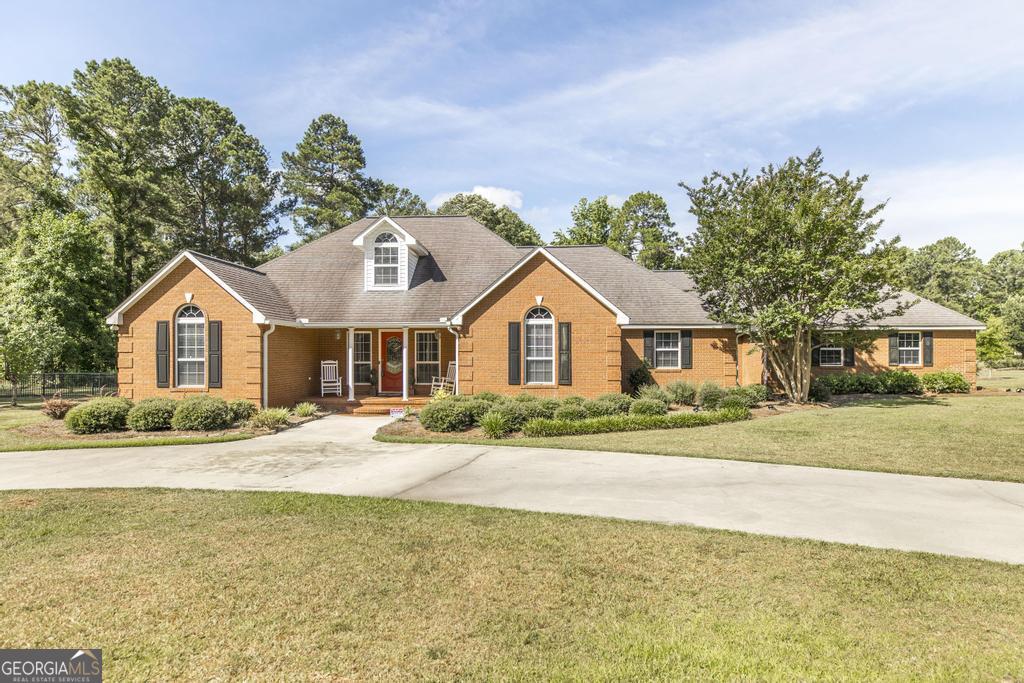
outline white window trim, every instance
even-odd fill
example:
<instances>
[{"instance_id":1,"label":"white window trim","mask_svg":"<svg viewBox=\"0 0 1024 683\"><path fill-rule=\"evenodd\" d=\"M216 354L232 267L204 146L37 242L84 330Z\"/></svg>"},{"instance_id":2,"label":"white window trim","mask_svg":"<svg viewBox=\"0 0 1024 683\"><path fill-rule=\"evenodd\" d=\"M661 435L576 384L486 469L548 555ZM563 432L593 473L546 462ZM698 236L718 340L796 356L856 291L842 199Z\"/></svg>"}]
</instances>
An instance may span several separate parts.
<instances>
[{"instance_id":1,"label":"white window trim","mask_svg":"<svg viewBox=\"0 0 1024 683\"><path fill-rule=\"evenodd\" d=\"M921 331L913 330L901 330L897 332L897 367L923 367L924 358L923 357L923 342L924 336ZM899 340L900 335L906 335L913 334L917 335L917 363L903 363L900 359L900 351L907 350L912 350L916 347L904 347L900 345Z\"/></svg>"},{"instance_id":2,"label":"white window trim","mask_svg":"<svg viewBox=\"0 0 1024 683\"><path fill-rule=\"evenodd\" d=\"M356 366L363 365L369 366L372 377L373 340L372 330L356 330L353 334L353 386L370 386L371 382L355 382L356 372ZM370 356L370 360L365 362L360 362L355 360L356 350L356 338L360 335L367 335L369 338Z\"/></svg>"},{"instance_id":3,"label":"white window trim","mask_svg":"<svg viewBox=\"0 0 1024 683\"><path fill-rule=\"evenodd\" d=\"M682 336L681 331L672 329L673 330L658 330L654 332L654 369L661 370L682 369L681 360L682 360L681 349ZM676 334L676 344L674 349L676 354L676 365L658 365L657 361L658 357L658 351L669 351L674 350L671 348L663 348L659 349L657 341L659 334Z\"/></svg>"},{"instance_id":4,"label":"white window trim","mask_svg":"<svg viewBox=\"0 0 1024 683\"><path fill-rule=\"evenodd\" d=\"M174 388L189 389L206 389L208 377L207 370L208 339L207 318L205 312L199 307L194 304L190 304L179 309L174 316ZM179 327L183 322L187 325L202 327L203 341L203 349L199 358L182 358L179 354ZM191 362L200 362L202 369L202 384L180 384L179 379L180 374L179 365L180 361ZM187 308L196 308L202 314L202 318L181 318L181 312Z\"/></svg>"},{"instance_id":5,"label":"white window trim","mask_svg":"<svg viewBox=\"0 0 1024 683\"><path fill-rule=\"evenodd\" d=\"M819 367L843 367L845 362L845 350L843 347L827 346L821 346L819 349ZM826 350L833 351L839 351L839 363L825 363L822 359L821 352Z\"/></svg>"},{"instance_id":6,"label":"white window trim","mask_svg":"<svg viewBox=\"0 0 1024 683\"><path fill-rule=\"evenodd\" d=\"M376 235L371 245L372 279L370 290L394 290L403 289L401 275L404 244L395 233L385 229ZM376 264L376 253L378 249L393 249L395 256L395 264ZM377 282L378 274L378 269L395 269L395 283L381 283ZM377 239L386 234L391 235L394 241L377 243Z\"/></svg>"},{"instance_id":7,"label":"white window trim","mask_svg":"<svg viewBox=\"0 0 1024 683\"><path fill-rule=\"evenodd\" d=\"M415 379L420 375L418 369L420 365L437 365L438 369L438 376L441 376L441 338L436 330L419 330L414 332L413 354L414 358L414 384L421 386L431 385L432 381L420 382ZM418 339L420 335L430 335L436 337L438 350L436 362L425 361L421 362L418 358Z\"/></svg>"},{"instance_id":8,"label":"white window trim","mask_svg":"<svg viewBox=\"0 0 1024 683\"><path fill-rule=\"evenodd\" d=\"M551 317L538 319L524 318L523 352L524 356L524 380L529 376L529 364L530 360L541 361L551 361L551 381L525 381L526 386L553 386L556 382L556 369L555 364L557 340L555 334L556 329L554 316L549 309L541 306L535 306L529 311L539 308L546 310ZM544 325L551 327L551 356L532 356L528 354L529 347L527 331L531 325L536 326Z\"/></svg>"}]
</instances>

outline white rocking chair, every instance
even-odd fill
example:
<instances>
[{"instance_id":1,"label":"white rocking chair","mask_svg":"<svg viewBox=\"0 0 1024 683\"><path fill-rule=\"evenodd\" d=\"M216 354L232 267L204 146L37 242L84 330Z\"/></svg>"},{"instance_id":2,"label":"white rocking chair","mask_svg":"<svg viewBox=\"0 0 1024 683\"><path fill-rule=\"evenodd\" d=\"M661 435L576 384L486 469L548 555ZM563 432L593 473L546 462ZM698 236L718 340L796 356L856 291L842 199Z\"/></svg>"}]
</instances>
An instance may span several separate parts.
<instances>
[{"instance_id":1,"label":"white rocking chair","mask_svg":"<svg viewBox=\"0 0 1024 683\"><path fill-rule=\"evenodd\" d=\"M338 370L338 361L321 361L321 395L323 398L328 392L340 396L342 388Z\"/></svg>"},{"instance_id":2,"label":"white rocking chair","mask_svg":"<svg viewBox=\"0 0 1024 683\"><path fill-rule=\"evenodd\" d=\"M456 362L449 362L447 372L445 377L436 377L432 378L430 394L433 395L436 391L441 390L451 393L455 393L455 380Z\"/></svg>"}]
</instances>

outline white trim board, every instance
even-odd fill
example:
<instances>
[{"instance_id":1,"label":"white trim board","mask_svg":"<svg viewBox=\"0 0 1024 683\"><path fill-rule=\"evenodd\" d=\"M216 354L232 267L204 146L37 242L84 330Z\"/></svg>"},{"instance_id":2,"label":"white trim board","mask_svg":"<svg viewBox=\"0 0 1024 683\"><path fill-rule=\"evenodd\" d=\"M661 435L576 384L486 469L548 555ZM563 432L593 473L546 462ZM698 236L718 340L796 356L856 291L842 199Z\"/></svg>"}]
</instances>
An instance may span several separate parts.
<instances>
[{"instance_id":1,"label":"white trim board","mask_svg":"<svg viewBox=\"0 0 1024 683\"><path fill-rule=\"evenodd\" d=\"M123 325L123 313L132 306L179 265L186 260L190 261L199 269L252 313L252 321L256 324L266 324L270 322L260 311L242 297L204 265L201 261L188 251L182 251L155 274L115 309L106 319L108 325Z\"/></svg>"},{"instance_id":2,"label":"white trim board","mask_svg":"<svg viewBox=\"0 0 1024 683\"><path fill-rule=\"evenodd\" d=\"M629 317L593 287L543 247L538 247L522 259L454 315L451 319L451 325L461 325L463 321L463 315L477 304L515 273L539 254L543 255L557 268L616 315L616 322L620 325L628 325Z\"/></svg>"},{"instance_id":3,"label":"white trim board","mask_svg":"<svg viewBox=\"0 0 1024 683\"><path fill-rule=\"evenodd\" d=\"M404 243L419 255L426 255L427 251L420 245L415 237L388 216L382 216L354 238L352 243L354 246L363 247L366 236L375 232L382 223L386 223L393 230L397 232L402 236Z\"/></svg>"}]
</instances>

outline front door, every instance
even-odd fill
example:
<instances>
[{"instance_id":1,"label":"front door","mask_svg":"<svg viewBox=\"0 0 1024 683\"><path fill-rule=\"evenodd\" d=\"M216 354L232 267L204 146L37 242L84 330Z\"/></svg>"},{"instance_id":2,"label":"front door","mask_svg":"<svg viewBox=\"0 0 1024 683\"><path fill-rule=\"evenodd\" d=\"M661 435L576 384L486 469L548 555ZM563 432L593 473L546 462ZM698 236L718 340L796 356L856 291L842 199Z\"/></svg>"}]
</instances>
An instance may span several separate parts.
<instances>
[{"instance_id":1,"label":"front door","mask_svg":"<svg viewBox=\"0 0 1024 683\"><path fill-rule=\"evenodd\" d=\"M382 359L381 368L380 391L384 393L402 393L403 362L402 343L402 332L380 332L381 348L380 355Z\"/></svg>"}]
</instances>

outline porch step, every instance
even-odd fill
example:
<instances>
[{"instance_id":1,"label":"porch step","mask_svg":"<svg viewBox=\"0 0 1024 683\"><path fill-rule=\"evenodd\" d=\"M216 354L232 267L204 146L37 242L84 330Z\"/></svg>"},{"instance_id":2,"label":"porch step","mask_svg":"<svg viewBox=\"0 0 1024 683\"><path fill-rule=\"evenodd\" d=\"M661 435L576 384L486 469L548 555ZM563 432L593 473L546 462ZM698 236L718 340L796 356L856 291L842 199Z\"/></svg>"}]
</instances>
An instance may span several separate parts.
<instances>
[{"instance_id":1,"label":"porch step","mask_svg":"<svg viewBox=\"0 0 1024 683\"><path fill-rule=\"evenodd\" d=\"M326 397L309 397L309 401L317 404L324 408L343 414L368 415L388 415L392 408L404 409L405 407L420 408L429 401L429 397L410 397L408 401L404 401L399 397L384 396L370 397L357 397L356 401L349 402L346 397L330 396Z\"/></svg>"}]
</instances>

